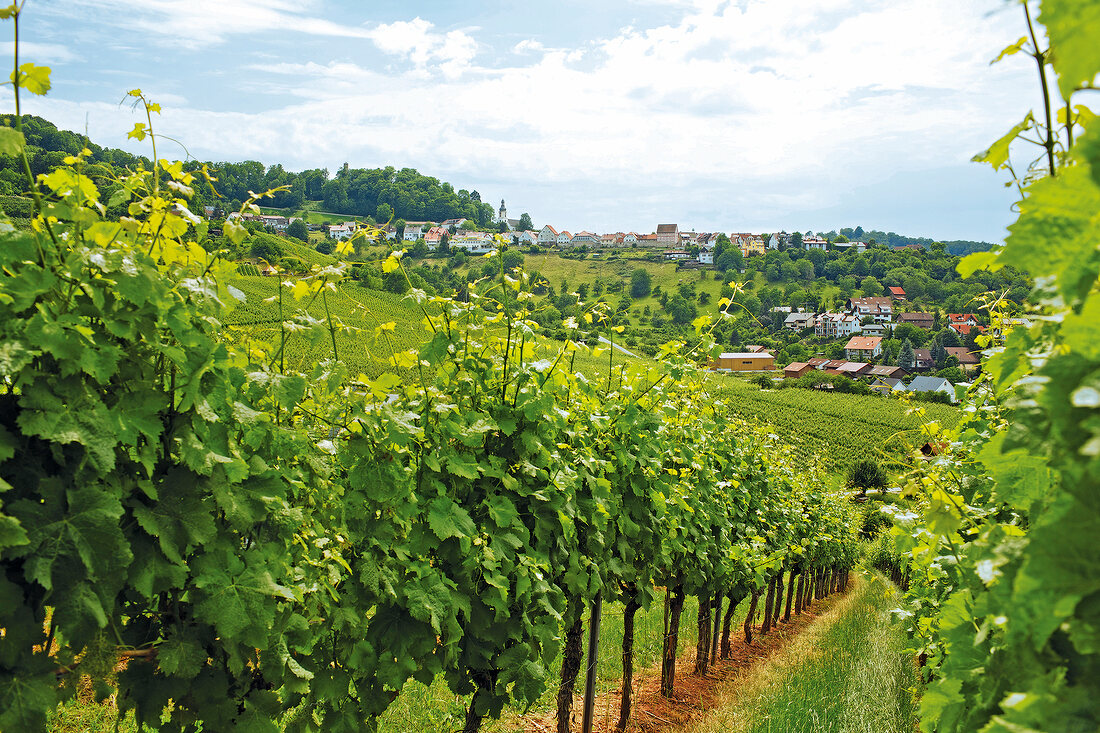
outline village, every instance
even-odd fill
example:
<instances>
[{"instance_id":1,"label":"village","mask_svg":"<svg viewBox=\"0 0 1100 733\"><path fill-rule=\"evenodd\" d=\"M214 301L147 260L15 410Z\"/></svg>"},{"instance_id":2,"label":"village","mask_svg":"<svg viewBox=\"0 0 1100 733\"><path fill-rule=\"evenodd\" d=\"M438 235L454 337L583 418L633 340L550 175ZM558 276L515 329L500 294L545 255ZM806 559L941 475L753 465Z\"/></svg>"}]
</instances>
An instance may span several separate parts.
<instances>
[{"instance_id":1,"label":"village","mask_svg":"<svg viewBox=\"0 0 1100 733\"><path fill-rule=\"evenodd\" d=\"M905 393L926 394L942 394L951 404L957 400L956 386L970 386L967 382L953 383L944 377L928 374L949 360L969 375L980 368L980 354L962 346L942 347L944 354L936 354L936 348L910 348L908 354L899 354L898 364L881 363L883 338L899 323L908 323L925 330L933 329L934 314L922 312L898 313L898 322L892 321L893 307L892 297L851 299L846 312L816 314L803 312L788 314L785 326L794 332L813 327L816 337L849 337L844 346L845 359L811 358L804 362L793 362L781 368L782 379L800 379L814 372L857 380L867 380L870 390L885 395ZM717 372L746 373L768 377L781 372L776 363L775 350L756 345L748 345L743 352L724 352L709 365ZM972 314L948 314L948 328L964 337L985 331ZM904 300L904 292L894 292L893 297ZM861 331L877 335L859 335ZM831 388L827 383L818 387Z\"/></svg>"},{"instance_id":2,"label":"village","mask_svg":"<svg viewBox=\"0 0 1100 733\"><path fill-rule=\"evenodd\" d=\"M579 248L591 251L610 249L640 249L660 253L666 260L677 261L684 269L713 264L719 237L726 236L746 257L792 246L809 251L835 249L857 252L866 251L866 242L830 242L808 232L804 235L784 232L762 234L682 231L677 224L658 224L654 232L641 234L633 231L598 234L584 230L574 233L546 224L537 229L520 229L521 220L508 218L506 205L503 199L492 222L505 230L502 237L510 244L565 250ZM440 222L406 221L400 228L391 222L377 226L388 240L414 244L422 240L428 251L435 251L443 242L452 249L464 250L471 254L484 254L496 250L501 232L478 231L467 218L455 218ZM276 233L284 233L298 217L271 214L231 213L229 217L258 223ZM328 225L310 224L310 230L324 232L328 238L339 241L351 238L362 225L354 221ZM211 206L205 206L207 219L216 218L220 212Z\"/></svg>"},{"instance_id":3,"label":"village","mask_svg":"<svg viewBox=\"0 0 1100 733\"><path fill-rule=\"evenodd\" d=\"M772 309L786 331L816 340L843 341L843 358L828 358L823 354L781 366L776 363L777 349L748 344L742 351L721 353L709 366L717 371L797 381L814 373L858 380L880 395L918 394L939 396L940 401L956 402L956 386L968 386L968 381L953 381L933 373L945 366L957 367L968 377L980 368L980 353L974 347L974 337L986 331L973 313L946 313L946 327L956 335L959 345L912 348L885 360L882 343L893 336L897 327L907 325L929 333L940 328L940 314L913 308L902 286L887 286L883 296L848 298L843 309L820 312L780 305ZM405 221L399 228L391 222L377 227L388 241L419 245L431 253L443 248L475 255L495 252L500 244L571 253L632 250L676 263L678 270L713 268L722 236L747 259L781 249L790 249L864 253L871 244L839 238L830 241L817 235L781 232L759 234L682 231L678 224L659 224L652 233L620 232L599 234L587 231L572 233L547 224L539 228L519 229L521 220L509 219L504 200L493 221L502 231L478 231L464 217L436 222ZM296 218L266 214L244 214L241 219L256 222L272 232L284 235ZM356 222L310 226L336 241L352 238L362 225ZM823 382L812 385L820 389L834 389L834 383ZM921 250L919 244L898 248ZM207 217L215 213L207 206Z\"/></svg>"}]
</instances>

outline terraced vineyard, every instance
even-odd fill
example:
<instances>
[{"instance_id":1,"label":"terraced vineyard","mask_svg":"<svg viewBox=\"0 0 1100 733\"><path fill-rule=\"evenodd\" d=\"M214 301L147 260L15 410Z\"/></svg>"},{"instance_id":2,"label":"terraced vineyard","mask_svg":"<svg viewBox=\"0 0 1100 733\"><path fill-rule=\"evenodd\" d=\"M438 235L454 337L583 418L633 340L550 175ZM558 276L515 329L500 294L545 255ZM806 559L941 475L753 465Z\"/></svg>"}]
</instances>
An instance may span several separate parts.
<instances>
[{"instance_id":1,"label":"terraced vineyard","mask_svg":"<svg viewBox=\"0 0 1100 733\"><path fill-rule=\"evenodd\" d=\"M338 356L352 374L362 373L374 377L393 368L389 360L394 352L417 347L424 339L419 308L412 301L387 292L367 289L355 283L344 283L329 295L328 302L334 320L345 327L336 337ZM277 344L279 340L278 278L238 277L230 283L246 294L246 302L237 305L223 320L239 334L242 342ZM322 334L291 331L287 335L286 367L307 372L318 362L333 357L332 344L326 333ZM288 321L298 314L308 315L311 319L326 320L325 306L320 297L305 308L284 290L284 315ZM395 327L380 340L376 339L374 329L391 321Z\"/></svg>"},{"instance_id":2,"label":"terraced vineyard","mask_svg":"<svg viewBox=\"0 0 1100 733\"><path fill-rule=\"evenodd\" d=\"M741 417L764 422L774 427L776 433L792 444L800 458L807 462L820 461L826 471L842 474L855 460L881 452L897 459L905 437L918 444L923 443L919 438L922 420L936 420L945 427L953 427L959 420L959 411L954 407L932 403L918 403L926 417L908 413L909 407L899 400L883 397L821 392L801 389L763 390L741 379L719 375L721 398L725 399L731 411Z\"/></svg>"}]
</instances>

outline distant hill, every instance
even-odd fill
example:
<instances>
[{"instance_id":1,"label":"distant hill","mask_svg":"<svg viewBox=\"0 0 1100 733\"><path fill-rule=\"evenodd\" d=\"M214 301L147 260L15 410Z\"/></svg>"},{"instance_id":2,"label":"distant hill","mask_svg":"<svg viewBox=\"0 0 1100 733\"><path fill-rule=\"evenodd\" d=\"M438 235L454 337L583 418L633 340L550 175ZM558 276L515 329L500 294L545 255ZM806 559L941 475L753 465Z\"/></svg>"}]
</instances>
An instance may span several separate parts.
<instances>
[{"instance_id":1,"label":"distant hill","mask_svg":"<svg viewBox=\"0 0 1100 733\"><path fill-rule=\"evenodd\" d=\"M994 244L987 242L967 240L937 240L925 237L920 237L901 235L894 232L883 232L879 230L865 230L858 226L854 228L843 228L838 231L821 232L820 235L830 240L841 234L851 240L868 242L873 241L894 248L915 244L927 249L935 242L940 242L944 244L948 253L957 256L963 256L974 252L987 251L993 248Z\"/></svg>"},{"instance_id":2,"label":"distant hill","mask_svg":"<svg viewBox=\"0 0 1100 733\"><path fill-rule=\"evenodd\" d=\"M332 176L327 169L310 169L299 172L288 171L278 164L269 166L257 161L205 163L216 173L218 197L208 186L196 186L193 207L218 204L235 210L251 191L257 192L285 186L285 190L264 201L265 205L296 212L309 206L328 212L372 219L380 223L391 220L426 221L440 222L448 219L467 218L488 229L491 225L495 207L482 201L478 191L455 190L452 185L409 168L388 167L367 169L343 167ZM24 114L23 120L32 172L36 175L52 170L68 155L74 155L86 147L93 152L89 160L103 168L89 173L94 178L111 174L113 167L134 167L141 161L148 167L149 159L120 150L101 147L74 132L59 129L45 118ZM820 234L831 240L840 233L852 240L879 242L893 248L916 244L928 249L936 240L854 227ZM26 193L25 177L20 165L11 156L0 156L0 196ZM991 249L992 243L964 240L944 241L948 253L958 256ZM13 115L0 115L0 125L11 127L15 121ZM189 170L198 170L204 163L192 160L184 165Z\"/></svg>"},{"instance_id":3,"label":"distant hill","mask_svg":"<svg viewBox=\"0 0 1100 733\"><path fill-rule=\"evenodd\" d=\"M346 164L331 177L328 169L311 169L299 172L288 171L278 164L269 166L257 161L206 163L217 177L217 195L207 186L196 186L192 207L217 204L235 210L249 195L249 191L259 192L285 186L285 190L264 201L266 205L294 210L300 209L308 201L316 201L324 211L361 217L371 217L381 223L397 219L437 222L464 217L486 227L492 223L495 208L481 201L478 191L455 190L452 185L408 168L397 169L391 166L375 169L349 168ZM90 161L103 167L89 173L94 178L109 178L115 167L135 167L140 160L148 167L149 160L120 150L99 147L78 133L58 129L51 121L25 114L22 119L32 171L36 175L46 172L61 164L65 156L74 155L86 147L92 151ZM0 195L18 195L26 192L26 181L20 165L11 156L0 156ZM14 126L14 115L1 115L0 126ZM191 171L201 169L203 162L188 160L184 169Z\"/></svg>"}]
</instances>

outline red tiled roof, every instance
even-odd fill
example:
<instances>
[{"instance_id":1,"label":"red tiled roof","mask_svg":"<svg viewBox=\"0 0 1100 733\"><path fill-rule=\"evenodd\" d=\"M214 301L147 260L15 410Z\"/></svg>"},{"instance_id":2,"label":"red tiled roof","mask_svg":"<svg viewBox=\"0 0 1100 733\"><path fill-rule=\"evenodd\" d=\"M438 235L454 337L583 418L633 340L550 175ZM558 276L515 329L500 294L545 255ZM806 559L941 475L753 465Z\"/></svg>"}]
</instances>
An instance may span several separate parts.
<instances>
[{"instance_id":1,"label":"red tiled roof","mask_svg":"<svg viewBox=\"0 0 1100 733\"><path fill-rule=\"evenodd\" d=\"M855 350L873 350L881 345L882 337L871 337L853 336L846 345L844 349Z\"/></svg>"}]
</instances>

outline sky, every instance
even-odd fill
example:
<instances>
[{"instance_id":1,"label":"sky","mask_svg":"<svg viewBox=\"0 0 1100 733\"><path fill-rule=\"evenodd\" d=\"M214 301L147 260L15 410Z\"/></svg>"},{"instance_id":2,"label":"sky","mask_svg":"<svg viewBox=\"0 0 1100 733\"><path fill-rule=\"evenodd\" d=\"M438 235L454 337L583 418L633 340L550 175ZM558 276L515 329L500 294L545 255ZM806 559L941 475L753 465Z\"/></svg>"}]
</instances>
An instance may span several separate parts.
<instances>
[{"instance_id":1,"label":"sky","mask_svg":"<svg viewBox=\"0 0 1100 733\"><path fill-rule=\"evenodd\" d=\"M139 88L164 108L153 128L183 144L159 147L161 157L224 161L257 160L287 169L404 166L478 193L495 206L505 198L510 218L528 212L536 223L574 231L653 231L659 222L697 231L827 231L850 225L940 239L1003 240L1014 200L1003 176L969 160L1023 118L1036 96L1035 70L1022 54L992 66L988 62L1023 33L1022 12L1006 0L489 0L471 3L405 0L29 0L20 23L22 57L53 68L50 94L27 102L23 108L106 146L150 154L125 134L144 116L122 102L128 89Z\"/></svg>"}]
</instances>

